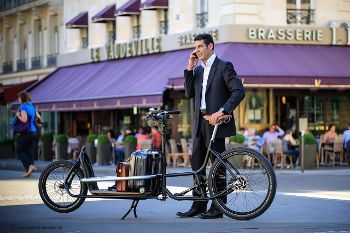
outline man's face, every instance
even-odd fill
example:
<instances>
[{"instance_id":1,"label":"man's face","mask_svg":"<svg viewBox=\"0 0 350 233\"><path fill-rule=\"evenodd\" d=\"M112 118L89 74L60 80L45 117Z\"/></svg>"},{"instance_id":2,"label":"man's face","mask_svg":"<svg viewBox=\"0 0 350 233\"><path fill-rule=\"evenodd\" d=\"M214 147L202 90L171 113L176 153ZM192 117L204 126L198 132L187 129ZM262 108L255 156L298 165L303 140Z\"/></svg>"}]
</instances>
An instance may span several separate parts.
<instances>
[{"instance_id":1,"label":"man's face","mask_svg":"<svg viewBox=\"0 0 350 233\"><path fill-rule=\"evenodd\" d=\"M207 46L204 42L204 40L199 40L195 41L195 50L197 55L200 60L207 60L212 54L212 50L213 46L214 45L210 44Z\"/></svg>"}]
</instances>

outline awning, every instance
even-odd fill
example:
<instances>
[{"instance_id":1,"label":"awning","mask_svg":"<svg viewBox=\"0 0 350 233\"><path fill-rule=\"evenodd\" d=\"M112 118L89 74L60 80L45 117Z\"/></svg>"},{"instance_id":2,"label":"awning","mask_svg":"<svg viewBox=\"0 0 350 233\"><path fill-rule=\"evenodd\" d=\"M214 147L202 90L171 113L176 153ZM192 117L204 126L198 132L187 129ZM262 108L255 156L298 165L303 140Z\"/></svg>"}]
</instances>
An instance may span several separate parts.
<instances>
[{"instance_id":1,"label":"awning","mask_svg":"<svg viewBox=\"0 0 350 233\"><path fill-rule=\"evenodd\" d=\"M60 68L39 82L29 89L33 103L37 104L41 111L65 111L103 109L128 108L135 106L142 107L153 107L162 105L163 92L167 88L171 88L183 90L183 71L187 66L188 56L192 49L188 49L136 57ZM288 45L242 44L227 43L215 45L215 51L218 57L232 62L237 73L243 81L246 88L292 88L315 89L350 89L350 67L347 60L350 56L350 47L330 46Z\"/></svg>"},{"instance_id":2,"label":"awning","mask_svg":"<svg viewBox=\"0 0 350 233\"><path fill-rule=\"evenodd\" d=\"M140 7L140 10L145 10L162 9L167 9L168 7L168 0L147 0L143 2Z\"/></svg>"},{"instance_id":3,"label":"awning","mask_svg":"<svg viewBox=\"0 0 350 233\"><path fill-rule=\"evenodd\" d=\"M80 13L68 22L66 23L66 27L69 28L87 28L88 26L88 12L83 12L81 13Z\"/></svg>"},{"instance_id":4,"label":"awning","mask_svg":"<svg viewBox=\"0 0 350 233\"><path fill-rule=\"evenodd\" d=\"M28 90L31 94L32 102L37 105L40 111L65 111L128 108L135 106L140 107L154 107L161 106L163 102L163 93L169 78L174 74L178 74L183 73L183 67L186 67L188 51L186 50L177 51L118 60L95 63L59 68L57 70Z\"/></svg>"},{"instance_id":5,"label":"awning","mask_svg":"<svg viewBox=\"0 0 350 233\"><path fill-rule=\"evenodd\" d=\"M92 21L95 23L100 22L115 21L115 16L114 16L116 11L115 4L112 5L105 8L94 16L92 17Z\"/></svg>"},{"instance_id":6,"label":"awning","mask_svg":"<svg viewBox=\"0 0 350 233\"><path fill-rule=\"evenodd\" d=\"M232 62L236 71L242 80L246 88L298 88L311 89L315 88L332 89L350 88L350 67L348 63L350 56L350 47L340 46L297 45L239 44L227 43L215 45L215 52L221 58ZM167 88L183 89L184 79L181 74L178 76L173 75L169 80L167 84Z\"/></svg>"},{"instance_id":7,"label":"awning","mask_svg":"<svg viewBox=\"0 0 350 233\"><path fill-rule=\"evenodd\" d=\"M116 10L116 12L115 16L126 16L140 14L140 0L130 0Z\"/></svg>"},{"instance_id":8,"label":"awning","mask_svg":"<svg viewBox=\"0 0 350 233\"><path fill-rule=\"evenodd\" d=\"M35 80L27 82L10 85L7 85L2 87L3 90L2 90L4 98L4 102L8 103L12 103L12 102L17 100L18 98L18 93L19 93L32 85L36 82L38 82ZM0 92L1 94L1 90Z\"/></svg>"}]
</instances>

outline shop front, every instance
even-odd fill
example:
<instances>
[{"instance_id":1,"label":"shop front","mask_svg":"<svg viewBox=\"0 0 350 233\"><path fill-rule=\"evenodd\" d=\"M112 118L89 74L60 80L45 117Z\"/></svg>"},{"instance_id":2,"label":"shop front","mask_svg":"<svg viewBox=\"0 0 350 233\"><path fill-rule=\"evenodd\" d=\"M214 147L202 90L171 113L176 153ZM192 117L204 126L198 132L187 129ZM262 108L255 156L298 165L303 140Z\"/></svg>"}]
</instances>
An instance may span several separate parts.
<instances>
[{"instance_id":1,"label":"shop front","mask_svg":"<svg viewBox=\"0 0 350 233\"><path fill-rule=\"evenodd\" d=\"M185 98L183 71L186 67L188 56L193 49L193 34L199 32L172 35L138 40L91 50L91 57L78 63L73 61L78 55L60 55L59 60L60 67L46 78L29 89L33 100L39 110L53 117L53 128L73 136L86 134L90 132L101 133L109 129L117 129L122 125L129 125L136 128L145 124L144 118L149 107L181 110L182 114L175 117L170 127L174 138L191 137L191 122L193 111L193 102ZM327 28L315 29L310 37L300 37L299 33L309 36L309 32L298 28L284 29L286 36L273 37L270 31L280 34L278 28L266 29L261 36L262 30L252 31L256 27L228 25L208 30L215 40L215 53L221 58L232 62L246 89L246 97L234 113L237 127L253 127L259 131L263 131L271 124L278 124L285 129L299 130L299 118L307 118L309 129L316 133L326 130L329 123L336 123L339 129L344 128L350 121L349 107L350 71L348 64L350 53L349 43L345 29L337 30L338 45L333 45L334 30ZM293 38L287 37L290 33L294 34Z\"/></svg>"}]
</instances>

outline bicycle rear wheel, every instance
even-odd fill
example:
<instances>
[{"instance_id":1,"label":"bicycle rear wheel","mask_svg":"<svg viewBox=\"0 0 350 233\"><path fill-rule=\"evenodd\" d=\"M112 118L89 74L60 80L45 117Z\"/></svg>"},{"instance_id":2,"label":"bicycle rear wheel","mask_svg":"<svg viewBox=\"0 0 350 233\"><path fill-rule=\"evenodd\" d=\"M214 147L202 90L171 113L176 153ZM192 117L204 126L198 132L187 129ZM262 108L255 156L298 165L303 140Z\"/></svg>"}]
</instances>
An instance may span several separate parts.
<instances>
[{"instance_id":1,"label":"bicycle rear wheel","mask_svg":"<svg viewBox=\"0 0 350 233\"><path fill-rule=\"evenodd\" d=\"M69 195L64 186L65 180L70 170L74 164L69 161L57 161L50 164L42 173L40 177L38 186L40 195L42 199L46 206L53 210L57 212L63 213L67 213L75 210L81 206L86 198L76 198ZM74 195L87 195L87 187L85 183L81 183L80 179L84 177L81 168L75 168L71 175L71 183L69 187L69 191Z\"/></svg>"},{"instance_id":2,"label":"bicycle rear wheel","mask_svg":"<svg viewBox=\"0 0 350 233\"><path fill-rule=\"evenodd\" d=\"M212 196L223 195L213 200L214 204L227 216L239 220L247 220L255 218L264 213L270 206L275 196L277 183L274 171L269 161L262 155L253 149L243 148L233 148L222 153L223 160L226 161L227 169L217 158L210 169L208 182L210 195Z\"/></svg>"}]
</instances>

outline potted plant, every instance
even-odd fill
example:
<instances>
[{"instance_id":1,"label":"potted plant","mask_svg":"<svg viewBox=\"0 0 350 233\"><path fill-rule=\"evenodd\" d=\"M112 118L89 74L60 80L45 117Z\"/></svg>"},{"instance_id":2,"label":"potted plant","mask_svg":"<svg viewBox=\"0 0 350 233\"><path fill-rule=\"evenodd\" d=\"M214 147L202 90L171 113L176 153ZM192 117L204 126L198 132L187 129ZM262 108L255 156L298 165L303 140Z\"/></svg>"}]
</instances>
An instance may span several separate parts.
<instances>
[{"instance_id":1,"label":"potted plant","mask_svg":"<svg viewBox=\"0 0 350 233\"><path fill-rule=\"evenodd\" d=\"M87 138L87 145L86 143L87 154L91 162L92 163L96 163L96 153L95 140L97 139L97 135L95 134L89 134Z\"/></svg>"},{"instance_id":2,"label":"potted plant","mask_svg":"<svg viewBox=\"0 0 350 233\"><path fill-rule=\"evenodd\" d=\"M131 154L132 153L136 150L137 140L135 136L133 135L127 135L124 140L125 159L127 159Z\"/></svg>"},{"instance_id":3,"label":"potted plant","mask_svg":"<svg viewBox=\"0 0 350 233\"><path fill-rule=\"evenodd\" d=\"M55 148L56 156L56 160L68 159L67 158L68 140L67 136L63 134L59 134L55 136L56 142Z\"/></svg>"},{"instance_id":4,"label":"potted plant","mask_svg":"<svg viewBox=\"0 0 350 233\"><path fill-rule=\"evenodd\" d=\"M14 156L14 151L13 149L14 145L14 141L10 139L6 139L2 141L0 141L0 157L3 158L13 158Z\"/></svg>"},{"instance_id":5,"label":"potted plant","mask_svg":"<svg viewBox=\"0 0 350 233\"><path fill-rule=\"evenodd\" d=\"M230 141L231 143L227 145L228 148L226 149L230 149L236 147L241 147L243 146L246 139L242 134L237 134L235 135L230 137ZM238 167L243 167L243 156L241 155L237 155L232 157L232 161L230 161Z\"/></svg>"},{"instance_id":6,"label":"potted plant","mask_svg":"<svg viewBox=\"0 0 350 233\"><path fill-rule=\"evenodd\" d=\"M52 149L53 135L50 133L45 133L40 136L40 145L41 157L40 159L44 161L51 161L52 159Z\"/></svg>"},{"instance_id":7,"label":"potted plant","mask_svg":"<svg viewBox=\"0 0 350 233\"><path fill-rule=\"evenodd\" d=\"M304 169L312 169L315 167L316 149L316 142L315 138L311 133L310 135L309 133L304 135ZM300 153L300 157L302 149L301 146L301 142L302 138L300 136L299 140L300 144L300 150L299 148ZM301 157L300 158L299 160L301 163Z\"/></svg>"},{"instance_id":8,"label":"potted plant","mask_svg":"<svg viewBox=\"0 0 350 233\"><path fill-rule=\"evenodd\" d=\"M99 135L97 139L98 140L97 151L97 161L98 165L108 165L111 152L111 147L110 142L107 136L102 134L103 135Z\"/></svg>"}]
</instances>

